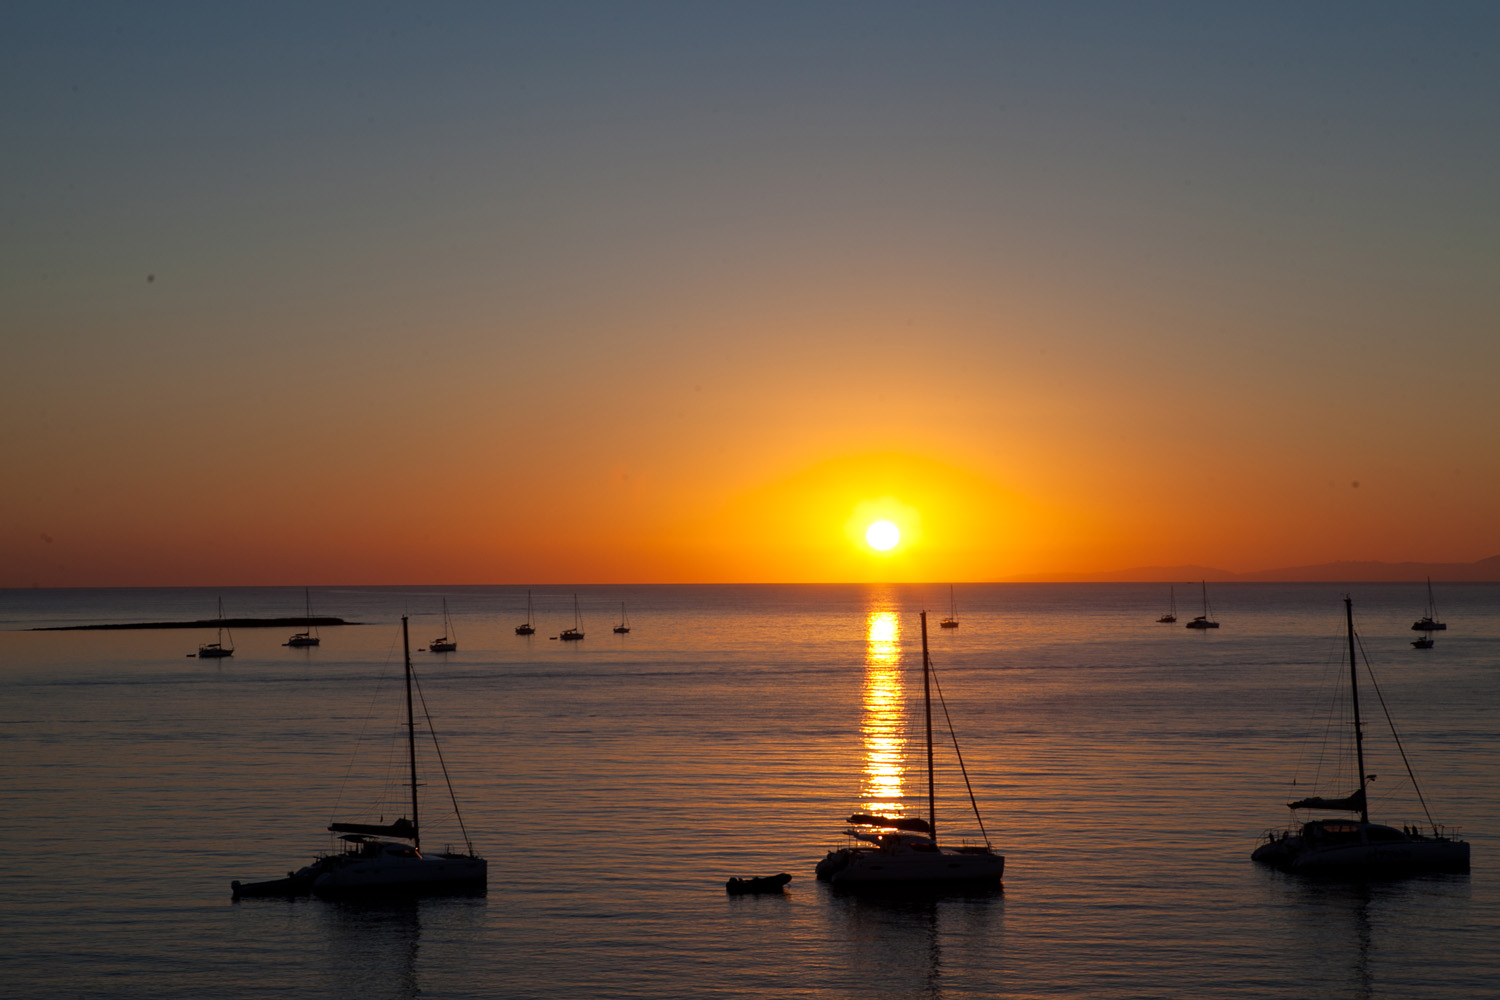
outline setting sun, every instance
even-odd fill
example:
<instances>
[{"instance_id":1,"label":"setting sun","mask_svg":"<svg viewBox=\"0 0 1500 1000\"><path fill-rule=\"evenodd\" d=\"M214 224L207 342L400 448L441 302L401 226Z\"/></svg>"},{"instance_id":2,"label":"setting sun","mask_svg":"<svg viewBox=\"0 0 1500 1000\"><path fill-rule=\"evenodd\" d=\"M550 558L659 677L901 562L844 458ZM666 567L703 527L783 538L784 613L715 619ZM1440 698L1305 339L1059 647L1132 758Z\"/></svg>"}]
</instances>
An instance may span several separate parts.
<instances>
[{"instance_id":1,"label":"setting sun","mask_svg":"<svg viewBox=\"0 0 1500 1000\"><path fill-rule=\"evenodd\" d=\"M894 523L888 520L882 520L871 523L865 532L865 541L873 548L880 551L887 551L893 548L900 542L901 534L899 527Z\"/></svg>"}]
</instances>

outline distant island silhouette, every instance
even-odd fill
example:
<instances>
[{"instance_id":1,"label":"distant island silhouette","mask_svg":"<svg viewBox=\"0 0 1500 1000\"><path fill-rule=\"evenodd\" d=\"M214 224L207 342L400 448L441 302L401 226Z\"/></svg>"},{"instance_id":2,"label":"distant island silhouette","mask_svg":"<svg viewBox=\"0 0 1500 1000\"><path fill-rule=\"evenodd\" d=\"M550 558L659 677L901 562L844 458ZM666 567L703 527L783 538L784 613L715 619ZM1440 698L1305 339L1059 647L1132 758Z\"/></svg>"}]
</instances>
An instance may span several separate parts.
<instances>
[{"instance_id":1,"label":"distant island silhouette","mask_svg":"<svg viewBox=\"0 0 1500 1000\"><path fill-rule=\"evenodd\" d=\"M1470 563L1438 563L1359 561L1343 561L1242 573L1195 565L1138 567L1124 570L1078 574L1046 574L1007 578L1010 582L1178 582L1200 580L1215 582L1271 582L1284 583L1307 582L1421 582L1429 578L1446 583L1500 583L1500 554Z\"/></svg>"}]
</instances>

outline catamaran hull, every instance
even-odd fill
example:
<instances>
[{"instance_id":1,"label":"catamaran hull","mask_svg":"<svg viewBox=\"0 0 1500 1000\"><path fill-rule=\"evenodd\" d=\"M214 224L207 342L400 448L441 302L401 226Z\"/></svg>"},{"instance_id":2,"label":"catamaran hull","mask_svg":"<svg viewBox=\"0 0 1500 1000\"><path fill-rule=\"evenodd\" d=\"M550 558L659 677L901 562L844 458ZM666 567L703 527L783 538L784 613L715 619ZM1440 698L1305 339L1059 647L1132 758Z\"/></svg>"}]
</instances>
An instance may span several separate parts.
<instances>
[{"instance_id":1,"label":"catamaran hull","mask_svg":"<svg viewBox=\"0 0 1500 1000\"><path fill-rule=\"evenodd\" d=\"M907 853L891 854L875 849L845 848L830 852L814 870L818 878L840 887L857 887L887 885L958 884L995 884L1002 880L1005 857L987 852L944 851L928 854Z\"/></svg>"},{"instance_id":2,"label":"catamaran hull","mask_svg":"<svg viewBox=\"0 0 1500 1000\"><path fill-rule=\"evenodd\" d=\"M386 858L349 864L317 876L312 885L312 891L323 896L380 892L458 892L484 889L487 882L487 862L483 859L461 856L429 856L407 863L393 864Z\"/></svg>"},{"instance_id":3,"label":"catamaran hull","mask_svg":"<svg viewBox=\"0 0 1500 1000\"><path fill-rule=\"evenodd\" d=\"M1313 875L1360 875L1403 874L1423 872L1467 872L1470 866L1469 844L1461 841L1412 841L1403 843L1357 844L1333 847L1311 847L1301 843L1300 837L1289 837L1282 840L1262 845L1252 853L1252 860L1289 872Z\"/></svg>"}]
</instances>

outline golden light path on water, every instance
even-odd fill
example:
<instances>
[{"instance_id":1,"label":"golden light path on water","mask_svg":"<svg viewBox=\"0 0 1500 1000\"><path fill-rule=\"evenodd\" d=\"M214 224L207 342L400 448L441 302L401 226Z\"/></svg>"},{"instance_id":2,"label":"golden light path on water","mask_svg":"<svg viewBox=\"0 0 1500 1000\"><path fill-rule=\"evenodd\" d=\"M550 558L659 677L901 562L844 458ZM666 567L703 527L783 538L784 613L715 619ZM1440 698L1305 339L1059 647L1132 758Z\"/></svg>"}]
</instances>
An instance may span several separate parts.
<instances>
[{"instance_id":1,"label":"golden light path on water","mask_svg":"<svg viewBox=\"0 0 1500 1000\"><path fill-rule=\"evenodd\" d=\"M861 810L879 815L903 815L903 779L906 742L906 698L901 667L900 625L896 612L872 610L867 617L867 644L861 729L865 751L865 761L861 791Z\"/></svg>"}]
</instances>

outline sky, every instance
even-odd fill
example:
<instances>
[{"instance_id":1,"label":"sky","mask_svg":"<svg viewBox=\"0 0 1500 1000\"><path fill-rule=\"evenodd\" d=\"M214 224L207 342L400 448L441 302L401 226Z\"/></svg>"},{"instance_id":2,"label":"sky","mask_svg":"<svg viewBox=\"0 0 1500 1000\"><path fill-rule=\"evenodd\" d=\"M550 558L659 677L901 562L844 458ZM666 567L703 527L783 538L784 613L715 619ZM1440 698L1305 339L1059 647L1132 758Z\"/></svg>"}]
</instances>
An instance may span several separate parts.
<instances>
[{"instance_id":1,"label":"sky","mask_svg":"<svg viewBox=\"0 0 1500 1000\"><path fill-rule=\"evenodd\" d=\"M1500 552L1500 6L1481 3L649 3L364 4L6 3L0 22L0 586L629 582L979 581L1194 563L1240 573L1338 560L1467 562ZM866 524L893 520L902 541L885 553L863 543Z\"/></svg>"}]
</instances>

